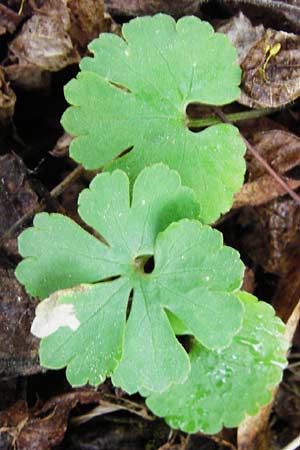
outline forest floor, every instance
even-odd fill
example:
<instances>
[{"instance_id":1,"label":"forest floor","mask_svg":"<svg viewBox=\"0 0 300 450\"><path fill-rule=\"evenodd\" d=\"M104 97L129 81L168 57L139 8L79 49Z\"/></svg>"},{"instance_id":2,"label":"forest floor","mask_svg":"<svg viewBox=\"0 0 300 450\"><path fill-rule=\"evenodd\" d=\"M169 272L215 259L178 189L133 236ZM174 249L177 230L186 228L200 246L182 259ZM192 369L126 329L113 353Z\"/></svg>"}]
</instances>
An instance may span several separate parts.
<instances>
[{"instance_id":1,"label":"forest floor","mask_svg":"<svg viewBox=\"0 0 300 450\"><path fill-rule=\"evenodd\" d=\"M72 389L66 380L64 371L47 371L39 365L38 340L30 332L36 303L16 280L14 270L19 260L17 238L21 231L31 225L34 214L39 211L60 212L78 221L77 198L80 191L87 186L93 175L77 167L67 154L71 139L63 130L59 120L67 106L63 91L64 85L77 74L79 61L86 54L87 44L101 32L120 33L121 25L135 16L165 12L177 17L193 14L211 23L215 29L226 32L238 50L240 63L243 71L240 101L225 108L224 113L250 111L249 118L235 123L248 141L284 181L284 187L262 166L248 149L246 183L236 196L233 208L214 225L224 234L225 243L238 250L246 267L244 288L272 305L285 323L296 316L300 294L300 179L300 4L298 0L272 1L211 1L107 0L104 5L100 0L1 0L0 5L0 315L0 449L45 450L112 450L116 449L213 450L280 450L300 434L300 334L295 321L291 324L291 347L288 366L270 409L264 410L257 421L246 423L238 430L225 430L215 436L191 435L171 430L162 420L154 418L138 395L130 397L106 382L97 390L90 388ZM284 55L284 60L268 54L261 56L257 50L257 42L274 45L279 42ZM251 68L260 64L265 78L263 90ZM189 112L193 118L204 112L195 105ZM254 108L261 113L251 119ZM292 197L287 190L297 193Z\"/></svg>"}]
</instances>

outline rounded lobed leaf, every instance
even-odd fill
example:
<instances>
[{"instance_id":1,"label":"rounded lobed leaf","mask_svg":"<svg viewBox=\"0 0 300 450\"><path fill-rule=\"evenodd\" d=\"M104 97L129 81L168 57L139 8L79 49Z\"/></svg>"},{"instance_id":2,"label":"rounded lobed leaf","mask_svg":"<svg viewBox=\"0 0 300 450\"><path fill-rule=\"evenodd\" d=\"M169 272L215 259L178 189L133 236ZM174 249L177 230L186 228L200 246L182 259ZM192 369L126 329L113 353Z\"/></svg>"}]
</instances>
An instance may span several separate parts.
<instances>
[{"instance_id":1,"label":"rounded lobed leaf","mask_svg":"<svg viewBox=\"0 0 300 450\"><path fill-rule=\"evenodd\" d=\"M236 251L223 246L221 233L193 219L198 216L199 209L192 190L182 186L179 174L161 163L143 170L135 182L131 200L129 194L129 180L124 172L103 173L94 178L89 188L82 192L79 199L79 212L83 220L105 239L106 243L89 234L72 221L58 214L39 214L35 219L34 226L20 236L20 252L25 258L17 268L17 276L35 295L44 296L51 294L37 309L33 329L42 339L40 351L42 365L52 368L67 367L67 375L72 385L97 384L112 374L115 384L130 392L142 391L161 392L173 384L184 382L190 370L188 354L177 339L169 319L170 312L207 348L222 348L229 345L242 324L243 306L234 294L240 287L243 273L243 266ZM151 260L154 267L146 269Z\"/></svg>"},{"instance_id":2,"label":"rounded lobed leaf","mask_svg":"<svg viewBox=\"0 0 300 450\"><path fill-rule=\"evenodd\" d=\"M288 345L284 337L284 326L280 319L274 316L274 309L264 302L258 302L255 297L245 292L240 292L238 296L244 306L245 310L243 325L229 347L215 351L208 350L196 342L190 355L191 371L189 378L185 383L172 387L164 393L151 395L147 400L147 405L157 415L165 418L169 425L174 428L179 428L188 433L201 432L212 434L219 432L223 426L228 427L235 427L239 425L246 415L254 415L258 413L260 407L265 405L271 400L272 390L281 379L282 371L286 364L285 355Z\"/></svg>"},{"instance_id":3,"label":"rounded lobed leaf","mask_svg":"<svg viewBox=\"0 0 300 450\"><path fill-rule=\"evenodd\" d=\"M111 34L103 34L91 43L90 49L95 57L83 59L80 65L82 72L65 87L65 97L72 106L65 111L62 120L63 127L76 139L72 142L70 150L72 157L89 169L105 166L106 170L121 168L134 180L146 165L163 162L180 173L183 183L194 190L200 205L200 219L209 224L231 207L233 195L242 186L245 169L244 155L246 147L236 128L226 124L213 126L199 133L192 133L187 126L187 106L193 102L215 105L221 105L234 101L239 97L240 69L236 63L236 52L225 35L214 32L211 26L195 17L183 17L176 23L170 16L159 14L152 17L137 18L122 27L123 39ZM130 149L128 153L115 160L118 155Z\"/></svg>"}]
</instances>

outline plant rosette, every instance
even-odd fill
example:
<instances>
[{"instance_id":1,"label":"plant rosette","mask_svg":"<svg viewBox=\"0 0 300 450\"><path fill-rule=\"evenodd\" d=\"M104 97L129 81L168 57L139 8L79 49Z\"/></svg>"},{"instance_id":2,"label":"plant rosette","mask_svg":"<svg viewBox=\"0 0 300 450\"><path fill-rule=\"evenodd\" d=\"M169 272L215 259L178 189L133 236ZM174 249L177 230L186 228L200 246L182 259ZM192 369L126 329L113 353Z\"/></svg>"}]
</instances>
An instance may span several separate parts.
<instances>
[{"instance_id":1,"label":"plant rosette","mask_svg":"<svg viewBox=\"0 0 300 450\"><path fill-rule=\"evenodd\" d=\"M213 105L222 105L236 100L239 96L240 70L236 62L236 52L224 35L214 32L210 25L194 17L184 17L176 23L170 16L161 14L132 20L122 28L123 38L104 33L89 46L94 56L82 59L79 76L67 85L65 93L70 105L62 119L65 130L75 137L71 146L71 156L90 170L104 166L104 170L79 197L79 214L89 231L63 215L41 213L35 217L33 226L19 236L19 251L24 258L16 268L16 276L29 293L42 299L32 325L32 332L41 339L40 360L43 366L53 369L66 368L67 378L73 386L98 385L110 376L114 384L131 394L137 392L147 397L147 405L172 426L190 432L216 433L223 426L236 426L248 414L254 414L270 400L272 390L281 378L287 346L284 336L284 326L269 305L240 290L244 268L237 251L224 245L221 233L205 224L212 222L231 207L233 195L243 183L245 145L236 128L227 124L214 125L199 133L189 131L186 109L190 103L197 102ZM192 348L189 353L181 343L180 335L188 335Z\"/></svg>"},{"instance_id":2,"label":"plant rosette","mask_svg":"<svg viewBox=\"0 0 300 450\"><path fill-rule=\"evenodd\" d=\"M111 375L113 383L130 393L138 392L149 397L147 403L158 415L166 416L169 423L188 431L200 429L212 432L222 423L233 424L246 412L251 413L270 398L270 389L280 380L286 347L283 335L284 326L268 305L239 292L244 268L237 251L223 245L221 233L196 220L199 210L193 190L182 186L179 175L161 163L143 170L137 178L130 197L129 180L125 173L118 170L96 176L88 189L84 190L79 196L79 214L86 224L95 230L95 235L90 234L70 219L59 214L38 214L34 221L34 226L24 231L19 238L20 253L25 259L17 266L16 275L30 293L45 299L38 306L32 328L33 333L41 338L40 359L43 366L54 369L67 368L67 378L74 387L88 383L98 385ZM210 408L222 408L218 401L220 392L229 404L251 381L257 388L257 394L241 400L232 420L213 415ZM187 392L195 404L195 418L189 407L176 409L174 403L181 392L183 402ZM196 343L190 356L177 338L182 334L192 335ZM220 386L216 377L210 376L214 367L224 378ZM209 410L200 414L207 399L211 399Z\"/></svg>"}]
</instances>

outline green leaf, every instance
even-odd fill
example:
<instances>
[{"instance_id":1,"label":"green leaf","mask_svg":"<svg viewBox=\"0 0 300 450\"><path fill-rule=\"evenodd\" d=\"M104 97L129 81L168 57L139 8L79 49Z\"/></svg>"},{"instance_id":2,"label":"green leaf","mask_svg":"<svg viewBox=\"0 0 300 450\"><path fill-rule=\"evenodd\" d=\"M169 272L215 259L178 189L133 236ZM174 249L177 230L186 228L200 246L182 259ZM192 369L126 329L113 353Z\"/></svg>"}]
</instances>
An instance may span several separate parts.
<instances>
[{"instance_id":1,"label":"green leaf","mask_svg":"<svg viewBox=\"0 0 300 450\"><path fill-rule=\"evenodd\" d=\"M190 355L192 369L188 380L183 384L172 387L162 394L154 394L147 399L147 404L156 415L164 417L170 426L191 433L201 431L205 433L214 434L220 431L222 427L235 427L239 425L246 415L256 415L260 407L270 402L272 395L272 390L281 379L282 371L286 364L285 355L288 345L283 335L284 331L284 326L280 319L274 316L274 310L267 304L263 302L258 302L256 298L248 293L243 292L238 294L245 308L244 322L242 328L234 338L231 346L223 350L211 351L196 343Z\"/></svg>"},{"instance_id":2,"label":"green leaf","mask_svg":"<svg viewBox=\"0 0 300 450\"><path fill-rule=\"evenodd\" d=\"M231 207L233 195L242 186L245 169L244 155L245 146L236 128L228 124L215 125L199 133L191 132L187 127L186 107L193 102L215 105L221 105L234 101L239 97L240 69L236 63L236 52L225 35L214 32L211 26L195 17L185 17L176 22L167 15L160 14L152 17L137 18L124 25L122 29L124 40L114 35L104 33L89 46L94 58L84 58L80 64L81 70L77 78L71 81L65 88L66 99L73 106L67 109L62 118L64 129L77 138L71 144L71 156L90 170L105 165L107 170L121 167L133 180L145 166L159 162L163 162L180 173L183 183L194 189L200 204L200 219L209 224ZM115 157L132 147L130 152L108 165Z\"/></svg>"},{"instance_id":3,"label":"green leaf","mask_svg":"<svg viewBox=\"0 0 300 450\"><path fill-rule=\"evenodd\" d=\"M188 355L177 339L168 318L169 312L173 313L202 344L210 348L222 348L229 344L241 325L243 313L242 305L234 294L241 284L243 266L236 251L223 246L221 234L195 220L179 220L185 217L194 218L198 216L199 209L192 190L182 186L177 173L160 164L143 170L135 182L131 202L129 194L129 181L127 175L120 171L100 174L92 181L90 188L82 192L79 199L79 212L83 220L106 240L107 244L89 234L72 221L58 214L38 214L32 227L21 234L19 241L20 252L25 258L19 265L16 272L18 278L33 295L48 298L39 305L33 329L42 339L40 355L42 365L52 368L67 367L67 375L71 384L78 386L86 383L97 384L112 373L114 383L131 393L138 391L161 392L171 385L185 380L190 370ZM144 266L154 256L154 270L148 273Z\"/></svg>"}]
</instances>

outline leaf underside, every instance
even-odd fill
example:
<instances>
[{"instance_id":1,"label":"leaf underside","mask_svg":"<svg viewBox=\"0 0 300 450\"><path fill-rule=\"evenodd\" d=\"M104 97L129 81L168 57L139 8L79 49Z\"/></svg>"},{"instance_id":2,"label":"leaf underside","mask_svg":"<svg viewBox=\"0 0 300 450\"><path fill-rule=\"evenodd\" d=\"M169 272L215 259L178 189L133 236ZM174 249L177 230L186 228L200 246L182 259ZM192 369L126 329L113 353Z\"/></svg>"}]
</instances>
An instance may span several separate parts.
<instances>
[{"instance_id":1,"label":"leaf underside","mask_svg":"<svg viewBox=\"0 0 300 450\"><path fill-rule=\"evenodd\" d=\"M211 26L195 17L183 17L176 23L170 16L159 14L152 17L137 18L122 27L123 39L115 35L105 33L91 43L89 48L95 57L83 59L80 65L81 73L65 87L65 96L71 107L63 114L62 123L66 131L77 138L72 142L70 152L72 157L90 170L105 166L106 170L123 169L133 181L146 165L163 162L180 173L183 184L190 187L195 191L200 207L200 219L206 223L211 223L231 207L233 195L242 186L245 169L244 155L245 146L236 128L227 124L215 125L199 133L191 132L187 127L186 107L194 102L212 105L221 105L232 102L239 97L240 69L236 63L236 52L225 35L214 32ZM117 160L115 158L132 147L131 151Z\"/></svg>"},{"instance_id":2,"label":"leaf underside","mask_svg":"<svg viewBox=\"0 0 300 450\"><path fill-rule=\"evenodd\" d=\"M198 215L199 209L192 190L182 186L178 174L161 164L143 170L135 182L131 201L129 194L129 179L124 172L103 173L95 177L89 188L82 192L79 199L79 212L83 220L106 240L107 245L84 230L71 220L61 215L43 213L36 216L33 227L24 231L19 239L19 250L24 259L17 268L16 275L32 295L44 298L59 290L55 295L55 301L46 300L47 306L52 305L52 317L56 317L59 311L69 311L70 325L56 327L52 322L51 329L58 329L42 339L40 350L41 364L50 368L61 368L67 365L67 375L71 385L98 384L111 374L114 384L131 393L138 391L162 392L171 385L185 381L190 371L189 356L176 338L168 316L171 312L201 344L208 348L223 348L229 345L242 324L243 308L235 293L241 284L243 267L237 252L223 245L221 233L194 220ZM150 273L145 272L141 263L147 260L154 256L154 270ZM37 313L35 327L46 321L44 313Z\"/></svg>"},{"instance_id":3,"label":"leaf underside","mask_svg":"<svg viewBox=\"0 0 300 450\"><path fill-rule=\"evenodd\" d=\"M195 344L190 355L191 371L189 378L184 384L172 387L162 394L154 394L147 399L147 404L156 415L164 417L170 426L191 433L200 431L210 434L214 434L220 431L223 427L235 427L239 425L246 415L256 415L260 407L265 405L271 401L272 389L281 381L282 371L286 364L285 354L288 345L283 336L284 326L280 319L274 316L274 310L267 304L263 302L258 302L256 298L244 291L238 294L245 308L245 314L242 328L234 338L232 344L224 350L213 351L205 348L198 343Z\"/></svg>"}]
</instances>

